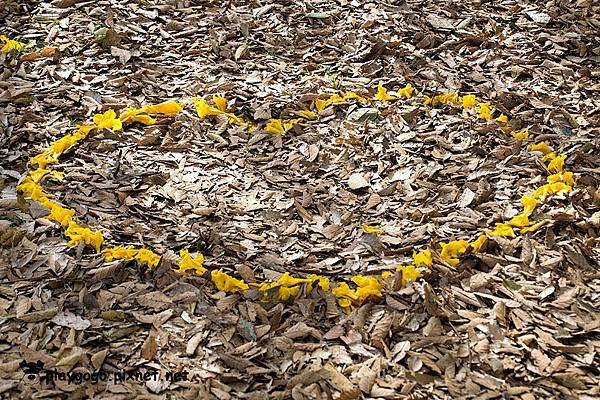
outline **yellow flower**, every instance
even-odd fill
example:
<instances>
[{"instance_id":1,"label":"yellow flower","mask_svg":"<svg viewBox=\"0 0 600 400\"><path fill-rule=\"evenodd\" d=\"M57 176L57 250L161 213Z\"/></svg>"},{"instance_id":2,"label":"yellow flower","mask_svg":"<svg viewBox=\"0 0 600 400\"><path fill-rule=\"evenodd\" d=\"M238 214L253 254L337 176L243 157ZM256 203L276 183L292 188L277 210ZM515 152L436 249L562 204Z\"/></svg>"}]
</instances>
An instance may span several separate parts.
<instances>
[{"instance_id":1,"label":"yellow flower","mask_svg":"<svg viewBox=\"0 0 600 400\"><path fill-rule=\"evenodd\" d=\"M381 274L382 279L387 279L395 275L392 271L383 271ZM398 268L401 266L396 267Z\"/></svg>"},{"instance_id":2,"label":"yellow flower","mask_svg":"<svg viewBox=\"0 0 600 400\"><path fill-rule=\"evenodd\" d=\"M107 248L102 251L102 252L106 261L121 260L129 261L134 259L138 252L138 249L130 247L117 246L119 247Z\"/></svg>"},{"instance_id":3,"label":"yellow flower","mask_svg":"<svg viewBox=\"0 0 600 400\"><path fill-rule=\"evenodd\" d=\"M25 46L25 44L21 42L14 40L10 39L4 35L0 35L0 44L4 43L4 44L0 50L0 52L5 53L15 52L19 52L23 50Z\"/></svg>"},{"instance_id":4,"label":"yellow flower","mask_svg":"<svg viewBox=\"0 0 600 400\"><path fill-rule=\"evenodd\" d=\"M198 116L203 119L209 116L213 116L223 114L224 112L215 107L208 105L205 99L195 97L197 98L193 98L193 102L195 106Z\"/></svg>"},{"instance_id":5,"label":"yellow flower","mask_svg":"<svg viewBox=\"0 0 600 400\"><path fill-rule=\"evenodd\" d=\"M327 291L330 289L330 283L328 278L320 276L313 274L312 274L307 277L307 279L312 283L316 281L318 285L322 290ZM312 285L309 285L308 289L309 288L308 292L309 294L312 288Z\"/></svg>"},{"instance_id":6,"label":"yellow flower","mask_svg":"<svg viewBox=\"0 0 600 400\"><path fill-rule=\"evenodd\" d=\"M49 204L49 199L50 195L46 194L41 186L37 183L33 181L31 177L26 176L22 182L15 189L24 193L26 197L30 198L44 205Z\"/></svg>"},{"instance_id":7,"label":"yellow flower","mask_svg":"<svg viewBox=\"0 0 600 400\"><path fill-rule=\"evenodd\" d=\"M181 259L180 259L178 272L182 273L188 270L194 270L197 275L203 275L208 270L203 267L204 259L203 255L199 254L195 257L190 256L189 252L186 248L179 251Z\"/></svg>"},{"instance_id":8,"label":"yellow flower","mask_svg":"<svg viewBox=\"0 0 600 400\"><path fill-rule=\"evenodd\" d=\"M552 152L548 153L541 158L542 161L550 161L554 160L557 156L555 152Z\"/></svg>"},{"instance_id":9,"label":"yellow flower","mask_svg":"<svg viewBox=\"0 0 600 400\"><path fill-rule=\"evenodd\" d=\"M365 224L361 226L363 227L362 228L365 233L372 234L382 234L386 232L381 228Z\"/></svg>"},{"instance_id":10,"label":"yellow flower","mask_svg":"<svg viewBox=\"0 0 600 400\"><path fill-rule=\"evenodd\" d=\"M156 119L153 118L146 114L145 108L127 108L118 118L124 123L139 122L146 125L152 125L156 123Z\"/></svg>"},{"instance_id":11,"label":"yellow flower","mask_svg":"<svg viewBox=\"0 0 600 400\"><path fill-rule=\"evenodd\" d=\"M411 98L415 90L409 82L405 87L398 90L397 93L401 96L405 97L406 98Z\"/></svg>"},{"instance_id":12,"label":"yellow flower","mask_svg":"<svg viewBox=\"0 0 600 400\"><path fill-rule=\"evenodd\" d=\"M138 248L135 258L139 263L147 265L152 268L157 266L160 261L161 256L148 249L143 248L139 249Z\"/></svg>"},{"instance_id":13,"label":"yellow flower","mask_svg":"<svg viewBox=\"0 0 600 400\"><path fill-rule=\"evenodd\" d=\"M357 301L358 297L355 291L350 289L346 282L342 282L332 290L332 294L338 298L338 304L343 307L347 308L351 306L353 301Z\"/></svg>"},{"instance_id":14,"label":"yellow flower","mask_svg":"<svg viewBox=\"0 0 600 400\"><path fill-rule=\"evenodd\" d=\"M574 180L574 176L573 172L567 171L564 172L550 175L549 175L547 179L548 183L564 182L566 185L570 186L574 186L575 182Z\"/></svg>"},{"instance_id":15,"label":"yellow flower","mask_svg":"<svg viewBox=\"0 0 600 400\"><path fill-rule=\"evenodd\" d=\"M454 92L448 92L448 93L435 96L434 97L432 102L435 106L437 103L442 104L449 104L460 105L461 103L458 93Z\"/></svg>"},{"instance_id":16,"label":"yellow flower","mask_svg":"<svg viewBox=\"0 0 600 400\"><path fill-rule=\"evenodd\" d=\"M447 242L440 242L440 246L443 248L439 256L450 265L454 266L458 265L460 261L459 259L461 255L465 252L469 245L468 241L462 240Z\"/></svg>"},{"instance_id":17,"label":"yellow flower","mask_svg":"<svg viewBox=\"0 0 600 400\"><path fill-rule=\"evenodd\" d=\"M536 197L527 195L524 195L521 200L521 202L524 208L524 214L529 215L534 211L538 204Z\"/></svg>"},{"instance_id":18,"label":"yellow flower","mask_svg":"<svg viewBox=\"0 0 600 400\"><path fill-rule=\"evenodd\" d=\"M313 119L317 118L318 114L314 112L309 110L300 110L302 111L298 111L297 113L308 119Z\"/></svg>"},{"instance_id":19,"label":"yellow flower","mask_svg":"<svg viewBox=\"0 0 600 400\"><path fill-rule=\"evenodd\" d=\"M300 286L288 287L281 286L280 288L279 286L277 293L275 297L275 300L283 301L287 301L289 298L294 297L298 294L300 290Z\"/></svg>"},{"instance_id":20,"label":"yellow flower","mask_svg":"<svg viewBox=\"0 0 600 400\"><path fill-rule=\"evenodd\" d=\"M30 157L29 163L33 165L35 164L38 165L38 168L44 168L49 164L53 164L58 163L58 158L52 154L50 150L49 151L48 149L43 152L31 158Z\"/></svg>"},{"instance_id":21,"label":"yellow flower","mask_svg":"<svg viewBox=\"0 0 600 400\"><path fill-rule=\"evenodd\" d=\"M383 87L381 83L379 83L378 87L377 92L374 97L376 99L381 101L396 100L397 100L397 98L387 93L387 89Z\"/></svg>"},{"instance_id":22,"label":"yellow flower","mask_svg":"<svg viewBox=\"0 0 600 400\"><path fill-rule=\"evenodd\" d=\"M290 287L293 286L300 284L309 282L309 279L305 278L297 278L293 277L287 272L281 276L277 282L280 286Z\"/></svg>"},{"instance_id":23,"label":"yellow flower","mask_svg":"<svg viewBox=\"0 0 600 400\"><path fill-rule=\"evenodd\" d=\"M413 261L416 266L419 266L424 265L428 267L432 267L432 260L431 251L428 249L418 253L413 252Z\"/></svg>"},{"instance_id":24,"label":"yellow flower","mask_svg":"<svg viewBox=\"0 0 600 400\"><path fill-rule=\"evenodd\" d=\"M93 247L98 252L103 242L103 237L100 231L93 232L88 228L81 227L72 220L68 227L64 232L66 236L70 239L67 244L69 246L78 246L81 242Z\"/></svg>"},{"instance_id":25,"label":"yellow flower","mask_svg":"<svg viewBox=\"0 0 600 400\"><path fill-rule=\"evenodd\" d=\"M278 134L284 134L292 128L297 123L302 119L294 119L286 121L282 121L281 119L271 119L266 125L264 130L271 133Z\"/></svg>"},{"instance_id":26,"label":"yellow flower","mask_svg":"<svg viewBox=\"0 0 600 400\"><path fill-rule=\"evenodd\" d=\"M516 132L516 131L511 133L514 138L518 140L523 140L528 138L529 137L529 133L528 130L524 130L526 131L522 131Z\"/></svg>"},{"instance_id":27,"label":"yellow flower","mask_svg":"<svg viewBox=\"0 0 600 400\"><path fill-rule=\"evenodd\" d=\"M50 209L50 213L47 219L60 223L64 227L68 227L72 221L72 219L75 213L75 210L65 208L54 202L50 202L46 205L51 205Z\"/></svg>"},{"instance_id":28,"label":"yellow flower","mask_svg":"<svg viewBox=\"0 0 600 400\"><path fill-rule=\"evenodd\" d=\"M236 279L230 276L224 272L220 270L212 270L211 273L211 278L218 290L226 292L239 292L247 290L249 287L246 283L241 280Z\"/></svg>"},{"instance_id":29,"label":"yellow flower","mask_svg":"<svg viewBox=\"0 0 600 400\"><path fill-rule=\"evenodd\" d=\"M224 97L220 95L213 95L212 97L212 101L220 111L225 112L227 108L227 99Z\"/></svg>"},{"instance_id":30,"label":"yellow flower","mask_svg":"<svg viewBox=\"0 0 600 400\"><path fill-rule=\"evenodd\" d=\"M172 115L180 113L183 109L182 105L176 101L170 100L154 105L149 105L144 107L143 109L146 113L151 114L159 114Z\"/></svg>"},{"instance_id":31,"label":"yellow flower","mask_svg":"<svg viewBox=\"0 0 600 400\"><path fill-rule=\"evenodd\" d=\"M542 226L548 222L546 221L541 221L537 223L529 227L528 227L521 229L521 233L523 234L525 233L534 231L538 229Z\"/></svg>"},{"instance_id":32,"label":"yellow flower","mask_svg":"<svg viewBox=\"0 0 600 400\"><path fill-rule=\"evenodd\" d=\"M524 213L514 216L508 223L508 225L519 228L523 228L529 226L530 224L529 220L528 215L525 211Z\"/></svg>"},{"instance_id":33,"label":"yellow flower","mask_svg":"<svg viewBox=\"0 0 600 400\"><path fill-rule=\"evenodd\" d=\"M560 194L567 193L572 191L572 187L568 185L563 182L554 182L556 183L551 183L544 185L540 187L534 192L532 196L537 199L545 200L549 196L555 194Z\"/></svg>"},{"instance_id":34,"label":"yellow flower","mask_svg":"<svg viewBox=\"0 0 600 400\"><path fill-rule=\"evenodd\" d=\"M433 99L430 97L426 95L424 95L423 98L424 98L423 103L425 105L432 105Z\"/></svg>"},{"instance_id":35,"label":"yellow flower","mask_svg":"<svg viewBox=\"0 0 600 400\"><path fill-rule=\"evenodd\" d=\"M406 287L409 282L412 282L422 276L422 275L420 271L416 269L415 265L411 264L410 265L402 266L398 266L396 270L401 271L402 275L402 287Z\"/></svg>"},{"instance_id":36,"label":"yellow flower","mask_svg":"<svg viewBox=\"0 0 600 400\"><path fill-rule=\"evenodd\" d=\"M281 119L272 119L270 120L269 120L265 127L265 131L276 134L283 134L286 132L283 123Z\"/></svg>"},{"instance_id":37,"label":"yellow flower","mask_svg":"<svg viewBox=\"0 0 600 400\"><path fill-rule=\"evenodd\" d=\"M355 100L361 101L366 100L365 98L352 91L347 91L341 99L341 101L346 101L354 99Z\"/></svg>"},{"instance_id":38,"label":"yellow flower","mask_svg":"<svg viewBox=\"0 0 600 400\"><path fill-rule=\"evenodd\" d=\"M540 152L545 155L552 152L553 151L546 143L542 141L542 142L536 144L532 144L529 150L533 152L536 151Z\"/></svg>"},{"instance_id":39,"label":"yellow flower","mask_svg":"<svg viewBox=\"0 0 600 400\"><path fill-rule=\"evenodd\" d=\"M513 229L510 225L503 223L496 223L496 228L492 231L486 231L489 235L514 238L516 236Z\"/></svg>"},{"instance_id":40,"label":"yellow flower","mask_svg":"<svg viewBox=\"0 0 600 400\"><path fill-rule=\"evenodd\" d=\"M487 236L485 235L480 235L475 241L471 242L470 243L471 248L472 247L474 251L478 252L483 246L487 239Z\"/></svg>"},{"instance_id":41,"label":"yellow flower","mask_svg":"<svg viewBox=\"0 0 600 400\"><path fill-rule=\"evenodd\" d=\"M475 95L471 94L472 95L466 95L462 97L462 107L465 108L470 108L474 107L477 103L477 100Z\"/></svg>"},{"instance_id":42,"label":"yellow flower","mask_svg":"<svg viewBox=\"0 0 600 400\"><path fill-rule=\"evenodd\" d=\"M316 99L315 102L315 106L319 112L320 111L321 111L327 107L330 103L326 100L320 99Z\"/></svg>"},{"instance_id":43,"label":"yellow flower","mask_svg":"<svg viewBox=\"0 0 600 400\"><path fill-rule=\"evenodd\" d=\"M480 118L481 118L487 121L493 119L492 115L492 111L489 103L480 103L479 106L479 110L478 110Z\"/></svg>"},{"instance_id":44,"label":"yellow flower","mask_svg":"<svg viewBox=\"0 0 600 400\"><path fill-rule=\"evenodd\" d=\"M39 168L29 172L28 175L35 183L39 183L43 178L48 177L55 180L62 181L64 178L64 172L60 171L53 171L46 169Z\"/></svg>"},{"instance_id":45,"label":"yellow flower","mask_svg":"<svg viewBox=\"0 0 600 400\"><path fill-rule=\"evenodd\" d=\"M566 155L562 155L553 159L548 165L548 169L549 171L562 172L564 168L564 162L566 158Z\"/></svg>"},{"instance_id":46,"label":"yellow flower","mask_svg":"<svg viewBox=\"0 0 600 400\"><path fill-rule=\"evenodd\" d=\"M504 124L508 123L508 118L505 114L501 114L497 119L496 117L496 121L500 122L500 123Z\"/></svg>"},{"instance_id":47,"label":"yellow flower","mask_svg":"<svg viewBox=\"0 0 600 400\"><path fill-rule=\"evenodd\" d=\"M352 281L357 284L358 288L356 291L357 301L358 303L362 303L370 297L382 297L382 292L383 286L377 278L372 277L368 277L360 275L355 275L357 276L352 277Z\"/></svg>"},{"instance_id":48,"label":"yellow flower","mask_svg":"<svg viewBox=\"0 0 600 400\"><path fill-rule=\"evenodd\" d=\"M122 130L122 121L116 117L116 114L114 110L110 109L105 112L106 113L101 114L97 114L93 116L93 120L96 125L98 129L111 129L114 131Z\"/></svg>"},{"instance_id":49,"label":"yellow flower","mask_svg":"<svg viewBox=\"0 0 600 400\"><path fill-rule=\"evenodd\" d=\"M48 148L49 151L53 152L54 156L57 157L63 153L69 148L80 140L74 135L68 134L57 140L52 143Z\"/></svg>"}]
</instances>

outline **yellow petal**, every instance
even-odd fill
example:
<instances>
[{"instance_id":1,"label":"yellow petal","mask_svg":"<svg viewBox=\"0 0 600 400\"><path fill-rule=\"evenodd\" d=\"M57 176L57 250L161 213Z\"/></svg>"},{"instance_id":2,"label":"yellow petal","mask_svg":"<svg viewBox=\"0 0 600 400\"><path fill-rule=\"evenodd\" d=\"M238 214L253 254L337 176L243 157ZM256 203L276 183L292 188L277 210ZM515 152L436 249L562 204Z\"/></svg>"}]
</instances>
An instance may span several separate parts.
<instances>
[{"instance_id":1,"label":"yellow petal","mask_svg":"<svg viewBox=\"0 0 600 400\"><path fill-rule=\"evenodd\" d=\"M291 298L297 296L300 290L300 286L290 287L283 287L283 286L278 288L277 294L275 298L275 300L286 301Z\"/></svg>"},{"instance_id":2,"label":"yellow petal","mask_svg":"<svg viewBox=\"0 0 600 400\"><path fill-rule=\"evenodd\" d=\"M524 213L514 216L508 223L508 225L519 228L523 228L529 226L530 224L528 216L528 214L524 212Z\"/></svg>"},{"instance_id":3,"label":"yellow petal","mask_svg":"<svg viewBox=\"0 0 600 400\"><path fill-rule=\"evenodd\" d=\"M401 271L402 275L402 287L406 287L406 285L410 282L416 281L418 278L422 276L421 272L416 269L415 265L409 264L411 265L401 266L397 267L398 270Z\"/></svg>"},{"instance_id":4,"label":"yellow petal","mask_svg":"<svg viewBox=\"0 0 600 400\"><path fill-rule=\"evenodd\" d=\"M541 143L533 144L531 145L530 150L530 151L535 152L533 151L538 151L545 155L552 152L552 149L544 142L539 142Z\"/></svg>"},{"instance_id":5,"label":"yellow petal","mask_svg":"<svg viewBox=\"0 0 600 400\"><path fill-rule=\"evenodd\" d=\"M473 250L477 252L480 251L484 244L487 240L487 236L485 235L480 235L476 240L470 243L470 245L473 249Z\"/></svg>"},{"instance_id":6,"label":"yellow petal","mask_svg":"<svg viewBox=\"0 0 600 400\"><path fill-rule=\"evenodd\" d=\"M452 241L447 243L443 242L440 243L442 250L440 254L440 257L449 264L453 266L458 265L460 261L459 259L461 255L465 252L469 245L468 241L462 240L458 240L456 241Z\"/></svg>"},{"instance_id":7,"label":"yellow petal","mask_svg":"<svg viewBox=\"0 0 600 400\"><path fill-rule=\"evenodd\" d=\"M218 95L214 95L213 94L212 99L213 102L220 111L225 112L227 108L227 100L225 97Z\"/></svg>"},{"instance_id":8,"label":"yellow petal","mask_svg":"<svg viewBox=\"0 0 600 400\"><path fill-rule=\"evenodd\" d=\"M217 289L226 292L240 292L248 289L249 287L246 283L242 281L229 276L229 275L224 272L220 270L213 270L211 273L211 278Z\"/></svg>"},{"instance_id":9,"label":"yellow petal","mask_svg":"<svg viewBox=\"0 0 600 400\"><path fill-rule=\"evenodd\" d=\"M432 267L432 258L431 251L428 249L418 253L413 253L413 261L416 266L420 266L424 265L428 267Z\"/></svg>"},{"instance_id":10,"label":"yellow petal","mask_svg":"<svg viewBox=\"0 0 600 400\"><path fill-rule=\"evenodd\" d=\"M537 199L533 196L526 195L522 197L521 202L524 208L524 213L527 215L531 215L535 208L537 207L538 203Z\"/></svg>"},{"instance_id":11,"label":"yellow petal","mask_svg":"<svg viewBox=\"0 0 600 400\"><path fill-rule=\"evenodd\" d=\"M203 255L199 253L196 257L192 257L187 249L182 249L184 250L180 250L180 259L178 272L182 273L188 270L194 270L197 275L203 275L207 270L203 267L204 259Z\"/></svg>"},{"instance_id":12,"label":"yellow petal","mask_svg":"<svg viewBox=\"0 0 600 400\"><path fill-rule=\"evenodd\" d=\"M566 155L562 155L553 159L548 165L548 169L549 171L562 172L564 168L564 162L566 158Z\"/></svg>"},{"instance_id":13,"label":"yellow petal","mask_svg":"<svg viewBox=\"0 0 600 400\"><path fill-rule=\"evenodd\" d=\"M104 240L101 232L97 231L92 231L88 228L82 227L71 221L70 225L64 232L66 236L70 239L67 243L68 246L76 246L80 244L80 243L84 243L92 247L98 252Z\"/></svg>"},{"instance_id":14,"label":"yellow petal","mask_svg":"<svg viewBox=\"0 0 600 400\"><path fill-rule=\"evenodd\" d=\"M478 110L480 118L481 118L487 121L493 119L492 115L492 111L490 106L489 103L480 103L479 106L479 110Z\"/></svg>"},{"instance_id":15,"label":"yellow petal","mask_svg":"<svg viewBox=\"0 0 600 400\"><path fill-rule=\"evenodd\" d=\"M500 122L500 123L504 124L508 123L508 118L505 114L501 114L497 119L496 117L496 121Z\"/></svg>"},{"instance_id":16,"label":"yellow petal","mask_svg":"<svg viewBox=\"0 0 600 400\"><path fill-rule=\"evenodd\" d=\"M319 112L326 108L330 104L328 100L318 99L316 99L315 102L315 106Z\"/></svg>"},{"instance_id":17,"label":"yellow petal","mask_svg":"<svg viewBox=\"0 0 600 400\"><path fill-rule=\"evenodd\" d=\"M415 90L409 82L405 87L398 90L397 93L401 96L405 97L406 98L411 98Z\"/></svg>"},{"instance_id":18,"label":"yellow petal","mask_svg":"<svg viewBox=\"0 0 600 400\"><path fill-rule=\"evenodd\" d=\"M529 137L529 133L528 130L524 130L526 131L512 132L511 134L515 139L519 140L523 140L528 138Z\"/></svg>"},{"instance_id":19,"label":"yellow petal","mask_svg":"<svg viewBox=\"0 0 600 400\"><path fill-rule=\"evenodd\" d=\"M534 231L538 229L547 223L547 221L541 221L529 227L521 229L521 233L525 233Z\"/></svg>"},{"instance_id":20,"label":"yellow petal","mask_svg":"<svg viewBox=\"0 0 600 400\"><path fill-rule=\"evenodd\" d=\"M144 108L145 112L149 114L159 114L172 115L180 113L183 109L182 105L176 101L170 100L159 104L146 106Z\"/></svg>"},{"instance_id":21,"label":"yellow petal","mask_svg":"<svg viewBox=\"0 0 600 400\"><path fill-rule=\"evenodd\" d=\"M264 130L271 133L278 134L283 134L285 133L285 129L283 125L283 123L281 119L270 119L266 125Z\"/></svg>"},{"instance_id":22,"label":"yellow petal","mask_svg":"<svg viewBox=\"0 0 600 400\"><path fill-rule=\"evenodd\" d=\"M387 93L387 89L383 87L381 83L379 83L378 87L377 92L374 97L376 99L382 101L396 100L397 98Z\"/></svg>"},{"instance_id":23,"label":"yellow petal","mask_svg":"<svg viewBox=\"0 0 600 400\"><path fill-rule=\"evenodd\" d=\"M68 227L72 221L72 219L75 213L75 210L69 209L63 207L58 204L52 202L51 204L50 213L47 219L60 223L64 227Z\"/></svg>"},{"instance_id":24,"label":"yellow petal","mask_svg":"<svg viewBox=\"0 0 600 400\"><path fill-rule=\"evenodd\" d=\"M496 228L492 231L485 231L490 235L494 236L509 237L513 238L516 237L516 236L513 229L510 225L503 223L496 223Z\"/></svg>"},{"instance_id":25,"label":"yellow petal","mask_svg":"<svg viewBox=\"0 0 600 400\"><path fill-rule=\"evenodd\" d=\"M383 271L381 274L382 279L387 279L395 275L393 272L389 271Z\"/></svg>"},{"instance_id":26,"label":"yellow petal","mask_svg":"<svg viewBox=\"0 0 600 400\"><path fill-rule=\"evenodd\" d=\"M29 163L32 164L38 165L38 168L42 168L41 169L45 168L48 164L53 164L58 163L58 158L54 155L52 154L50 150L47 150L42 153L30 158Z\"/></svg>"},{"instance_id":27,"label":"yellow petal","mask_svg":"<svg viewBox=\"0 0 600 400\"><path fill-rule=\"evenodd\" d=\"M362 228L365 233L372 234L382 234L386 232L382 229L378 227L372 226L365 224L361 226L363 227Z\"/></svg>"},{"instance_id":28,"label":"yellow petal","mask_svg":"<svg viewBox=\"0 0 600 400\"><path fill-rule=\"evenodd\" d=\"M106 261L120 260L124 260L129 261L134 259L138 251L137 249L130 247L117 246L119 247L107 248L103 249L102 253Z\"/></svg>"},{"instance_id":29,"label":"yellow petal","mask_svg":"<svg viewBox=\"0 0 600 400\"><path fill-rule=\"evenodd\" d=\"M50 144L47 150L51 151L57 158L59 156L76 143L80 140L74 135L68 134Z\"/></svg>"},{"instance_id":30,"label":"yellow petal","mask_svg":"<svg viewBox=\"0 0 600 400\"><path fill-rule=\"evenodd\" d=\"M122 130L122 121L118 118L116 118L116 112L111 109L102 114L97 114L93 116L93 120L96 125L98 129L111 129L114 131Z\"/></svg>"},{"instance_id":31,"label":"yellow petal","mask_svg":"<svg viewBox=\"0 0 600 400\"><path fill-rule=\"evenodd\" d=\"M302 111L298 111L297 113L308 119L313 119L317 118L317 114L315 112L308 110L300 110Z\"/></svg>"},{"instance_id":32,"label":"yellow petal","mask_svg":"<svg viewBox=\"0 0 600 400\"><path fill-rule=\"evenodd\" d=\"M329 291L330 287L330 283L328 278L321 276L313 274L312 274L307 277L307 278L311 283L313 282L317 282L318 286L323 290L325 291Z\"/></svg>"},{"instance_id":33,"label":"yellow petal","mask_svg":"<svg viewBox=\"0 0 600 400\"><path fill-rule=\"evenodd\" d=\"M148 249L142 248L136 251L135 260L142 264L144 264L152 268L156 267L159 264L161 256Z\"/></svg>"},{"instance_id":34,"label":"yellow petal","mask_svg":"<svg viewBox=\"0 0 600 400\"><path fill-rule=\"evenodd\" d=\"M211 116L223 114L223 111L219 110L218 108L208 105L205 99L201 98L193 98L193 102L195 106L198 116L203 119L209 116Z\"/></svg>"},{"instance_id":35,"label":"yellow petal","mask_svg":"<svg viewBox=\"0 0 600 400\"><path fill-rule=\"evenodd\" d=\"M471 94L470 95L466 95L462 97L462 107L465 108L470 108L474 107L477 103L477 100L475 95Z\"/></svg>"},{"instance_id":36,"label":"yellow petal","mask_svg":"<svg viewBox=\"0 0 600 400\"><path fill-rule=\"evenodd\" d=\"M574 180L574 176L573 172L567 171L565 171L565 172L553 174L547 177L548 184L549 183L563 182L567 185L570 186L574 186L575 182Z\"/></svg>"}]
</instances>

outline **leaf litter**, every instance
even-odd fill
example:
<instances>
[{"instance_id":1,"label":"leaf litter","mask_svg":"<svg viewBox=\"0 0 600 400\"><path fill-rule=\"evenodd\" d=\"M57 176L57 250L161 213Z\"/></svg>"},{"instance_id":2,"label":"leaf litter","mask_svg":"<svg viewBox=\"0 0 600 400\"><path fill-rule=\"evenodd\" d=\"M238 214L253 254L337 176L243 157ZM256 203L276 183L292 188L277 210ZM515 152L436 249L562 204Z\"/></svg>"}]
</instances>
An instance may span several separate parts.
<instances>
[{"instance_id":1,"label":"leaf litter","mask_svg":"<svg viewBox=\"0 0 600 400\"><path fill-rule=\"evenodd\" d=\"M9 3L0 7L9 38L26 44L30 57L3 56L0 121L3 128L0 233L3 312L2 393L51 397L151 397L170 392L180 398L370 398L435 397L593 398L597 396L598 223L600 197L597 150L598 92L598 6L584 0L567 9L559 5L428 3L413 5L310 3L222 4L79 2L60 2L44 5ZM318 121L272 127L286 136L250 132L228 118L199 121L189 110L147 127L136 125L122 133L98 132L68 151L59 163L66 179L43 183L61 204L74 208L80 222L101 231L111 243L150 247L162 256L155 269L147 270L131 262L108 262L82 245L69 249L44 207L23 199L15 189L27 168L27 160L94 114L205 94L226 94L236 112L264 125L270 118L309 117L288 114L302 109L327 89L383 97L381 107L370 111L351 99L319 111ZM205 255L205 268L222 269L249 282L315 273L331 277L372 276L410 261L414 248L433 248L431 271L425 278L344 314L336 297L305 293L289 301L262 302L260 293L224 294L193 273L180 276L172 270L183 247ZM476 239L473 234L519 215L522 197L538 189L552 172L529 152L526 134L510 139L498 129L443 104L453 99L434 96L449 91L475 93L510 117L511 126L556 149L553 167L562 169L559 154L578 178L574 192L550 199L529 216L544 224L533 232L513 238L504 224L479 253L453 243L459 263L452 268L437 243ZM49 385L26 379L18 363L41 361L45 368L67 371L117 370L138 367L189 372L189 380L70 385L59 381ZM385 103L387 96L402 98L407 81L432 97L433 109L408 101Z\"/></svg>"}]
</instances>

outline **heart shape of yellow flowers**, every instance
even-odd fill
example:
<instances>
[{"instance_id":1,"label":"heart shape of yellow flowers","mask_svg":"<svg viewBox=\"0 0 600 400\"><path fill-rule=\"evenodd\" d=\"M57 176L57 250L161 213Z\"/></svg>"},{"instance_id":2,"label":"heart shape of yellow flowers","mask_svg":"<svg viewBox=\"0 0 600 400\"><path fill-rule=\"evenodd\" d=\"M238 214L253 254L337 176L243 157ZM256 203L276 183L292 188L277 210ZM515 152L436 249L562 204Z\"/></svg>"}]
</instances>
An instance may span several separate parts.
<instances>
[{"instance_id":1,"label":"heart shape of yellow flowers","mask_svg":"<svg viewBox=\"0 0 600 400\"><path fill-rule=\"evenodd\" d=\"M46 169L48 165L57 164L60 156L78 142L86 138L91 131L106 129L121 131L125 125L136 123L151 125L156 123L158 116L179 114L184 108L184 103L171 100L158 104L135 108L128 108L118 115L113 109L93 116L93 125L79 125L74 132L57 140L41 153L31 158L29 163L38 167L30 171L16 188L26 196L50 209L48 219L62 225L69 246L87 245L102 253L106 261L120 260L137 262L154 268L159 264L161 256L146 248L127 246L106 246L101 232L79 225L75 219L75 210L67 208L54 201L52 195L44 192L41 183L43 179L63 180L64 176L62 172ZM219 269L206 271L203 254L192 255L186 250L181 250L177 272L192 271L211 280L218 289L225 292L242 292L252 289L262 293L262 300L286 301L299 295L303 286L307 294L316 289L331 292L344 310L349 311L368 300L381 298L386 290L396 290L421 277L432 264L432 252L428 249L413 252L413 263L397 266L394 271L385 271L378 275L367 276L357 275L351 277L352 287L346 282L331 283L327 277L312 274L304 278L296 278L285 272L277 281L249 283L233 277ZM472 241L460 240L439 243L441 260L453 267L459 264L462 256L469 252L479 252L489 236L516 237L515 228L522 234L539 228L545 221L533 224L528 220L536 207L552 195L570 193L575 183L573 173L564 170L565 155L558 156L545 142L531 145L530 151L541 154L551 175L547 179L547 183L521 199L523 211L505 223L496 223L494 229L486 229ZM283 135L299 123L318 118L318 112L332 106L351 101L376 105L411 97L418 93L410 83L391 94L379 83L375 96L365 96L352 92L317 97L312 109L296 111L297 118L287 120L271 119L260 129L264 132ZM493 118L495 111L489 103L479 102L474 94L460 96L454 91L430 97L423 95L423 103L430 106L447 105L464 109L476 109L477 116L485 121L494 121L502 131L518 140L528 140L529 131L513 131L508 122L508 117L503 114ZM227 98L215 94L208 102L205 98L193 98L192 103L199 118L203 119L223 115L232 124L244 126L250 131L259 130L256 125L229 111ZM364 233L376 235L386 233L383 228L363 224Z\"/></svg>"}]
</instances>

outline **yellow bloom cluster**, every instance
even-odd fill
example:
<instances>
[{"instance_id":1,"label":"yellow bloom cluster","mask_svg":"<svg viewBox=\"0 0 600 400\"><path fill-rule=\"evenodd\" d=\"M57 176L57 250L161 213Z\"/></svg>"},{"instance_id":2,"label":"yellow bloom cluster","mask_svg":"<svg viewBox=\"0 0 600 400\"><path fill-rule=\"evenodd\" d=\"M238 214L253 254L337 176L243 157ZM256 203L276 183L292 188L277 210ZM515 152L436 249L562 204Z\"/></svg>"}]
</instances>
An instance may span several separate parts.
<instances>
[{"instance_id":1,"label":"yellow bloom cluster","mask_svg":"<svg viewBox=\"0 0 600 400\"><path fill-rule=\"evenodd\" d=\"M19 52L23 50L25 46L25 44L21 42L14 40L10 39L6 36L4 35L0 35L0 45L2 45L1 49L0 47L0 52L4 53Z\"/></svg>"},{"instance_id":2,"label":"yellow bloom cluster","mask_svg":"<svg viewBox=\"0 0 600 400\"><path fill-rule=\"evenodd\" d=\"M396 100L399 98L392 95L388 94L387 89L383 87L381 83L379 83L376 94L374 95L374 99L381 101L387 101ZM406 98L411 98L415 92L414 87L409 83L403 88L397 90L398 95L402 96Z\"/></svg>"},{"instance_id":3,"label":"yellow bloom cluster","mask_svg":"<svg viewBox=\"0 0 600 400\"><path fill-rule=\"evenodd\" d=\"M204 259L204 255L200 254L195 257L193 257L190 255L188 250L180 250L180 258L179 269L176 271L183 273L188 270L193 270L196 274L200 275L204 275L207 269L203 267Z\"/></svg>"},{"instance_id":4,"label":"yellow bloom cluster","mask_svg":"<svg viewBox=\"0 0 600 400\"><path fill-rule=\"evenodd\" d=\"M249 289L249 286L243 281L232 277L220 270L212 270L211 273L211 278L217 289L226 292L241 292Z\"/></svg>"},{"instance_id":5,"label":"yellow bloom cluster","mask_svg":"<svg viewBox=\"0 0 600 400\"><path fill-rule=\"evenodd\" d=\"M237 125L247 125L251 131L254 129L253 125L236 116L232 113L226 112L227 101L223 96L214 95L212 99L214 106L209 105L204 98L194 97L192 100L195 106L197 114L202 120L210 116L225 115L228 119L230 123Z\"/></svg>"},{"instance_id":6,"label":"yellow bloom cluster","mask_svg":"<svg viewBox=\"0 0 600 400\"><path fill-rule=\"evenodd\" d=\"M102 234L98 231L93 231L86 227L83 227L72 221L68 226L64 233L64 234L70 239L67 244L69 246L76 246L82 243L86 244L92 247L97 251L99 251L104 241Z\"/></svg>"},{"instance_id":7,"label":"yellow bloom cluster","mask_svg":"<svg viewBox=\"0 0 600 400\"><path fill-rule=\"evenodd\" d=\"M102 252L106 261L121 260L126 261L130 261L134 260L138 262L142 265L146 265L153 268L159 264L161 257L150 249L142 248L137 248L129 246L128 247L118 246L119 247L105 248Z\"/></svg>"}]
</instances>

